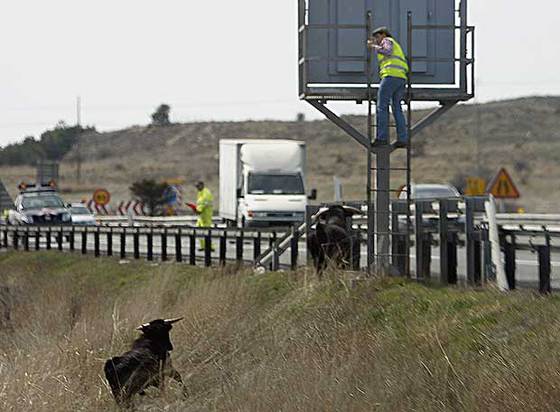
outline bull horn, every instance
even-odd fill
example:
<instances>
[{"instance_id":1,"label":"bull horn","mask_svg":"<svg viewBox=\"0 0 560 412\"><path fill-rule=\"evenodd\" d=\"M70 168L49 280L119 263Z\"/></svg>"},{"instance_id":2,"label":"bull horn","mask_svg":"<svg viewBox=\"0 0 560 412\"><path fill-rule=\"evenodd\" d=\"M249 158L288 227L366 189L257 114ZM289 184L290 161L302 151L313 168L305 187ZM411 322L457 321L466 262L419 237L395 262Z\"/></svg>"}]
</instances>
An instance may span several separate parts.
<instances>
[{"instance_id":1,"label":"bull horn","mask_svg":"<svg viewBox=\"0 0 560 412\"><path fill-rule=\"evenodd\" d=\"M343 206L344 210L350 212L354 213L355 214L363 214L365 213L361 210L354 207L348 206Z\"/></svg>"},{"instance_id":2,"label":"bull horn","mask_svg":"<svg viewBox=\"0 0 560 412\"><path fill-rule=\"evenodd\" d=\"M166 323L172 324L177 322L185 318L183 317L179 317L177 318L173 318L164 320L165 324Z\"/></svg>"},{"instance_id":3,"label":"bull horn","mask_svg":"<svg viewBox=\"0 0 560 412\"><path fill-rule=\"evenodd\" d=\"M149 323L145 323L141 325L136 328L136 330L140 330L140 331L144 329L142 328L149 326Z\"/></svg>"}]
</instances>

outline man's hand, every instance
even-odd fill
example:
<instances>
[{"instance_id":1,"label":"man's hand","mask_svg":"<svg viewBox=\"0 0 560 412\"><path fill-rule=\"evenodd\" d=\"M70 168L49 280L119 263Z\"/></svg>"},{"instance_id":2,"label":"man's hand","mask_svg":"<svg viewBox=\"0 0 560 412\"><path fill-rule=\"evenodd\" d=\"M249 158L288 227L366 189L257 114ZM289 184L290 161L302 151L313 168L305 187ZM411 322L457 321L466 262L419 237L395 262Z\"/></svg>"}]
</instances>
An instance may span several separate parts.
<instances>
[{"instance_id":1,"label":"man's hand","mask_svg":"<svg viewBox=\"0 0 560 412\"><path fill-rule=\"evenodd\" d=\"M373 38L369 38L367 41L367 47L372 49L376 49L380 48L380 47L377 41Z\"/></svg>"}]
</instances>

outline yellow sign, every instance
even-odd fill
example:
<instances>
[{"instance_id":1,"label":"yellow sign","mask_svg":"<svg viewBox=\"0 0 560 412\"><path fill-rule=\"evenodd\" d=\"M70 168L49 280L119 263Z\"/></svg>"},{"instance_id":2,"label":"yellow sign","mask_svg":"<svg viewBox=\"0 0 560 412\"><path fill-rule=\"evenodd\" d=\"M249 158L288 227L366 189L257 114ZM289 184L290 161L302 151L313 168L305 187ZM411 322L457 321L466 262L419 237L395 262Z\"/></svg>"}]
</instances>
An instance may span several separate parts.
<instances>
[{"instance_id":1,"label":"yellow sign","mask_svg":"<svg viewBox=\"0 0 560 412\"><path fill-rule=\"evenodd\" d=\"M488 193L493 195L495 198L504 199L516 199L520 197L520 193L513 182L510 176L504 168L502 168L490 183L488 190Z\"/></svg>"},{"instance_id":2,"label":"yellow sign","mask_svg":"<svg viewBox=\"0 0 560 412\"><path fill-rule=\"evenodd\" d=\"M470 196L483 196L486 192L486 180L482 178L476 177L470 177L466 178L467 184L465 191L465 195Z\"/></svg>"},{"instance_id":3,"label":"yellow sign","mask_svg":"<svg viewBox=\"0 0 560 412\"><path fill-rule=\"evenodd\" d=\"M94 192L93 196L93 200L97 206L103 206L107 205L110 201L110 193L105 189L98 189Z\"/></svg>"}]
</instances>

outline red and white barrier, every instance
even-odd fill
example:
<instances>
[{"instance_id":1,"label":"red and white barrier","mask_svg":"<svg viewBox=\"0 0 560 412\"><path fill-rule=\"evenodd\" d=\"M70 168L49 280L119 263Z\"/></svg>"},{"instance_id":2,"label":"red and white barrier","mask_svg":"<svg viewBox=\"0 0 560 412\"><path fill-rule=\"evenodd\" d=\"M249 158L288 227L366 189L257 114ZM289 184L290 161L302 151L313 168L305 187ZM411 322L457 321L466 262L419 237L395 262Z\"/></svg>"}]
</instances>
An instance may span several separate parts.
<instances>
[{"instance_id":1,"label":"red and white barrier","mask_svg":"<svg viewBox=\"0 0 560 412\"><path fill-rule=\"evenodd\" d=\"M145 212L144 204L138 201L121 201L117 208L117 215L128 215L130 214L136 216L142 216L146 215L146 210Z\"/></svg>"},{"instance_id":2,"label":"red and white barrier","mask_svg":"<svg viewBox=\"0 0 560 412\"><path fill-rule=\"evenodd\" d=\"M112 211L110 207L106 206L97 205L91 198L86 204L87 208L93 213L99 215L111 215Z\"/></svg>"}]
</instances>

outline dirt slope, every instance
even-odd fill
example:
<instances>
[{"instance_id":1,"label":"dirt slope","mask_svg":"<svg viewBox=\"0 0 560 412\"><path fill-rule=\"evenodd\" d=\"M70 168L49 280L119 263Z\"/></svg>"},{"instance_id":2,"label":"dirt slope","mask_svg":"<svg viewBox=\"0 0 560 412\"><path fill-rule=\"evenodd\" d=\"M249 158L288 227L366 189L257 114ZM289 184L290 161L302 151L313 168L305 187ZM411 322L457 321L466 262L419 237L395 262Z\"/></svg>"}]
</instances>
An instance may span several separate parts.
<instances>
[{"instance_id":1,"label":"dirt slope","mask_svg":"<svg viewBox=\"0 0 560 412\"><path fill-rule=\"evenodd\" d=\"M217 151L219 138L295 138L305 140L308 144L309 186L318 188L321 200L331 200L333 195L332 180L334 174L342 178L345 199L365 198L365 154L361 147L327 120L300 122L261 121L176 124L166 127L136 127L113 132L83 135L82 154L84 159L82 184L76 185L75 151L68 154L61 167L63 187L68 191L68 198L77 199L86 196L97 186L107 187L114 195L115 200L129 198L128 188L132 182L141 177L169 178L180 177L190 182L200 178L207 180L211 188L216 190L218 165ZM413 179L418 182L441 182L456 181L460 177L478 174L490 177L501 167L507 167L523 195L519 204L532 211L552 211L556 209L557 193L560 187L560 97L540 97L497 102L480 105L460 105L447 114L439 121L416 137L414 146ZM12 191L22 175L33 175L31 168L0 168L0 173ZM362 131L365 127L365 117L351 116L346 119ZM405 176L395 176L393 185L398 188ZM396 156L394 166L402 165L402 156ZM422 117L426 112L415 112L415 117ZM189 187L188 196L193 196L195 192Z\"/></svg>"}]
</instances>

